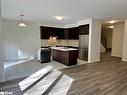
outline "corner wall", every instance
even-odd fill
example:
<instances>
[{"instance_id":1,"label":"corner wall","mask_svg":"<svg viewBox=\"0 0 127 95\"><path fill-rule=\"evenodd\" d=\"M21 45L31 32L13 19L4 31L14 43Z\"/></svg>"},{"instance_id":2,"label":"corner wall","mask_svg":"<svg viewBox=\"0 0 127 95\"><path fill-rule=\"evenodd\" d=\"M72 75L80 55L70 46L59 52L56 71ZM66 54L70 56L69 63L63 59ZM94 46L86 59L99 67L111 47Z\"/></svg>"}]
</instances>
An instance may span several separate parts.
<instances>
[{"instance_id":1,"label":"corner wall","mask_svg":"<svg viewBox=\"0 0 127 95\"><path fill-rule=\"evenodd\" d=\"M88 61L91 62L95 62L100 61L100 49L101 43L100 45L101 41L100 43L101 37L101 21L94 19L92 19L90 27L89 38L89 52Z\"/></svg>"}]
</instances>

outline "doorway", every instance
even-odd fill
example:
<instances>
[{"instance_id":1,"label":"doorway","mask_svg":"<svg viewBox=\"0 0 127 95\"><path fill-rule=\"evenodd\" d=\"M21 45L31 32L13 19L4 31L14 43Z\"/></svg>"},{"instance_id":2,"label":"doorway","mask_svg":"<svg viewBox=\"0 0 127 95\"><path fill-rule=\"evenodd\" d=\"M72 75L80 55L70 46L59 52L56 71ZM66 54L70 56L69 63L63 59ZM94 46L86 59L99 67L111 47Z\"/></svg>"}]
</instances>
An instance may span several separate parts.
<instances>
[{"instance_id":1,"label":"doorway","mask_svg":"<svg viewBox=\"0 0 127 95\"><path fill-rule=\"evenodd\" d=\"M111 57L112 49L112 45L113 31L113 27L108 27L108 25L104 24L102 24L101 33L101 50L100 57L101 55L101 60L106 56L107 57Z\"/></svg>"}]
</instances>

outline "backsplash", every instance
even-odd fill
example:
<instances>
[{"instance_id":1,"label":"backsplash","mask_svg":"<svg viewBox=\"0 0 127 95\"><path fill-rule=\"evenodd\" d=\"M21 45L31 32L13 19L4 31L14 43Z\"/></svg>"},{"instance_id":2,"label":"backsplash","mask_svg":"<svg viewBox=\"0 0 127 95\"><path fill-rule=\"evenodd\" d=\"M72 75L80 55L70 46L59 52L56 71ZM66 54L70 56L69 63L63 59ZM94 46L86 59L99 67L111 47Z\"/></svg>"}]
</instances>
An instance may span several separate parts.
<instances>
[{"instance_id":1,"label":"backsplash","mask_svg":"<svg viewBox=\"0 0 127 95\"><path fill-rule=\"evenodd\" d=\"M58 41L57 45L59 45L72 46L79 47L79 40L56 40ZM45 46L49 45L48 42L48 40L41 40L41 46Z\"/></svg>"}]
</instances>

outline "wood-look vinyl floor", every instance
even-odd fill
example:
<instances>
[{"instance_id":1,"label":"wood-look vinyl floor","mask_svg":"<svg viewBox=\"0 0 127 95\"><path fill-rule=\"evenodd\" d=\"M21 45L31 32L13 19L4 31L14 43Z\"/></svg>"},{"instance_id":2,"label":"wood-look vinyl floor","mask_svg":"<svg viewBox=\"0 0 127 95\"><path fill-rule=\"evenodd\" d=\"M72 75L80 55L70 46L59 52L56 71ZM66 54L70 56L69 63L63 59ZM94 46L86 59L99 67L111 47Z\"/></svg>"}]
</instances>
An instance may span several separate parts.
<instances>
[{"instance_id":1,"label":"wood-look vinyl floor","mask_svg":"<svg viewBox=\"0 0 127 95\"><path fill-rule=\"evenodd\" d=\"M121 61L121 58L116 57L112 57L108 55L110 54L102 54L101 57L101 62L88 64L76 66L68 68L61 70L62 72L70 77L74 80L69 90L67 95L127 95L127 63ZM18 81L20 81L23 79L18 79L20 80L15 80L0 84L0 90L6 90L4 89L15 91L17 90L16 94L14 95L22 95L21 92L18 91L18 89L17 85Z\"/></svg>"},{"instance_id":2,"label":"wood-look vinyl floor","mask_svg":"<svg viewBox=\"0 0 127 95\"><path fill-rule=\"evenodd\" d=\"M103 54L101 59L102 61L97 63L91 64L82 65L73 67L68 69L61 70L63 73L67 75L73 79L74 79L74 81L68 93L68 95L127 95L127 63L123 62L121 62L121 58L113 57L108 56L107 54Z\"/></svg>"}]
</instances>

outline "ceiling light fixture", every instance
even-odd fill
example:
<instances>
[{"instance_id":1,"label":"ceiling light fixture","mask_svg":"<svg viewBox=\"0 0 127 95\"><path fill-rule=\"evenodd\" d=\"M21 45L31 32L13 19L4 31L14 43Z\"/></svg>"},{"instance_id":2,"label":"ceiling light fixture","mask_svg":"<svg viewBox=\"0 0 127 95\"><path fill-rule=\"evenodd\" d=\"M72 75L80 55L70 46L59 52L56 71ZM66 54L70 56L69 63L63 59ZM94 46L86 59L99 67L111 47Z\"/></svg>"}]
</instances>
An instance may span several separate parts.
<instances>
[{"instance_id":1,"label":"ceiling light fixture","mask_svg":"<svg viewBox=\"0 0 127 95\"><path fill-rule=\"evenodd\" d=\"M65 18L62 16L56 16L55 18L58 20L63 20Z\"/></svg>"},{"instance_id":2,"label":"ceiling light fixture","mask_svg":"<svg viewBox=\"0 0 127 95\"><path fill-rule=\"evenodd\" d=\"M21 27L26 27L26 25L23 20L24 15L20 15L21 17L21 21L18 26Z\"/></svg>"},{"instance_id":3,"label":"ceiling light fixture","mask_svg":"<svg viewBox=\"0 0 127 95\"><path fill-rule=\"evenodd\" d=\"M109 21L109 23L113 24L117 21L114 20L110 20L112 21Z\"/></svg>"}]
</instances>

